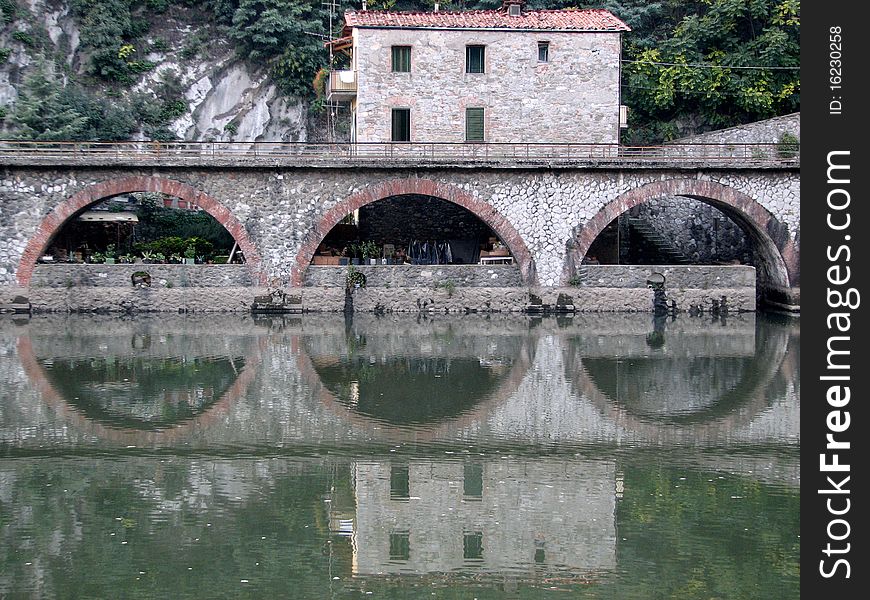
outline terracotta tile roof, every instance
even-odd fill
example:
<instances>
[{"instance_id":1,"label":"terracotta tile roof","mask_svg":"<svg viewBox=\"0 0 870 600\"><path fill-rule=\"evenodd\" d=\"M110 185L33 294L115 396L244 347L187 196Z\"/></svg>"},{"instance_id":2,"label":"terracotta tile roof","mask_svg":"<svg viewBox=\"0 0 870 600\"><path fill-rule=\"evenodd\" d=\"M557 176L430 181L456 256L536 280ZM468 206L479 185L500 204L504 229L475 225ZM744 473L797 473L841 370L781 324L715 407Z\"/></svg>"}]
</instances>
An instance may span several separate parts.
<instances>
[{"instance_id":1,"label":"terracotta tile roof","mask_svg":"<svg viewBox=\"0 0 870 600\"><path fill-rule=\"evenodd\" d=\"M564 9L560 10L524 10L521 16L511 17L503 10L487 10L444 12L419 12L345 11L345 30L355 27L388 28L475 29L517 29L608 32L631 31L627 25L607 10L601 9Z\"/></svg>"}]
</instances>

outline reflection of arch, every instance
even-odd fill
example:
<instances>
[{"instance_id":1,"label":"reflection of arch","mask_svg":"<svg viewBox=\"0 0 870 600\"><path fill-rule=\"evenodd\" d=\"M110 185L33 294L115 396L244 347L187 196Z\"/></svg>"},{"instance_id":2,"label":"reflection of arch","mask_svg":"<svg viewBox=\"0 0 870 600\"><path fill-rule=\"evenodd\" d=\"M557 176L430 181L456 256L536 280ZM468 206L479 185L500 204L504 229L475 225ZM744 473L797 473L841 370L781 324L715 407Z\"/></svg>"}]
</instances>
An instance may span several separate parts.
<instances>
[{"instance_id":1,"label":"reflection of arch","mask_svg":"<svg viewBox=\"0 0 870 600\"><path fill-rule=\"evenodd\" d=\"M204 430L221 419L238 399L242 397L258 372L258 366L261 360L265 339L261 338L257 341L252 340L245 358L245 365L236 379L222 396L202 413L171 428L156 430L143 430L112 427L90 419L76 407L71 406L63 396L57 391L48 378L34 351L31 338L25 335L18 337L17 349L22 365L28 377L40 394L43 400L78 430L91 434L103 441L144 447L174 442L182 438Z\"/></svg>"},{"instance_id":2,"label":"reflection of arch","mask_svg":"<svg viewBox=\"0 0 870 600\"><path fill-rule=\"evenodd\" d=\"M530 347L525 337L511 370L496 390L485 399L470 409L454 417L443 419L437 426L398 426L357 412L348 407L335 396L320 379L319 375L300 338L294 335L292 344L302 378L308 383L318 396L321 402L334 414L357 429L364 431L376 429L378 433L386 434L383 439L396 440L421 441L442 439L451 431L476 423L482 422L490 411L500 405L515 393L530 368L533 359L534 347Z\"/></svg>"},{"instance_id":3,"label":"reflection of arch","mask_svg":"<svg viewBox=\"0 0 870 600\"><path fill-rule=\"evenodd\" d=\"M125 193L138 192L158 192L177 197L199 206L213 216L220 224L224 226L237 242L245 256L246 262L255 282L262 284L265 280L261 270L261 259L243 224L235 217L229 209L210 196L182 182L158 177L144 176L132 176L104 181L91 185L79 191L55 207L42 221L23 252L17 271L17 278L20 285L25 286L29 285L37 261L48 246L53 237L57 234L70 218L83 209L103 199Z\"/></svg>"},{"instance_id":4,"label":"reflection of arch","mask_svg":"<svg viewBox=\"0 0 870 600\"><path fill-rule=\"evenodd\" d=\"M601 391L583 364L583 358L578 350L566 350L565 364L566 378L578 396L586 398L599 410L603 417L629 435L633 435L640 440L656 444L677 441L685 441L702 443L727 440L736 429L748 425L763 411L769 407L767 391L788 356L789 336L787 332L774 331L769 335L759 334L762 330L758 328L756 336L756 350L754 356L756 363L760 362L759 368L747 375L750 380L745 386L745 400L737 407L723 415L716 410L719 399L704 413L708 418L701 420L691 418L681 419L676 422L655 420L638 416Z\"/></svg>"},{"instance_id":5,"label":"reflection of arch","mask_svg":"<svg viewBox=\"0 0 870 600\"><path fill-rule=\"evenodd\" d=\"M523 282L528 285L535 285L537 279L531 254L522 238L510 222L488 203L473 196L458 187L425 179L410 178L389 180L367 188L349 197L328 210L318 221L305 238L292 267L291 284L295 286L302 285L303 276L317 248L329 232L348 214L365 205L394 196L409 195L421 195L442 199L466 208L490 227L508 247L520 267Z\"/></svg>"},{"instance_id":6,"label":"reflection of arch","mask_svg":"<svg viewBox=\"0 0 870 600\"><path fill-rule=\"evenodd\" d=\"M767 287L786 288L799 285L799 249L789 235L788 227L751 197L733 188L712 181L692 179L672 179L647 184L624 193L606 205L593 217L575 229L574 264L579 265L592 243L610 222L631 208L653 199L665 196L686 196L709 204L719 209L731 218L745 230L762 262L757 266L760 282Z\"/></svg>"}]
</instances>

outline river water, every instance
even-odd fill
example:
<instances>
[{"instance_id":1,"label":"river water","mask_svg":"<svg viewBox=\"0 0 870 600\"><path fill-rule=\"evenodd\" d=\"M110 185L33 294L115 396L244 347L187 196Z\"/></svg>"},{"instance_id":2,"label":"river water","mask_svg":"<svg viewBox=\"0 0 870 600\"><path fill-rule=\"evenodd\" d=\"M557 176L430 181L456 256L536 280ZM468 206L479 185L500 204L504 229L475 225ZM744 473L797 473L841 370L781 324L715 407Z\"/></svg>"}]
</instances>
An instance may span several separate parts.
<instances>
[{"instance_id":1,"label":"river water","mask_svg":"<svg viewBox=\"0 0 870 600\"><path fill-rule=\"evenodd\" d=\"M789 599L799 597L799 321L753 314L654 320L648 315L606 315L542 318L515 316L320 316L257 318L249 316L46 316L0 319L0 598L402 598Z\"/></svg>"}]
</instances>

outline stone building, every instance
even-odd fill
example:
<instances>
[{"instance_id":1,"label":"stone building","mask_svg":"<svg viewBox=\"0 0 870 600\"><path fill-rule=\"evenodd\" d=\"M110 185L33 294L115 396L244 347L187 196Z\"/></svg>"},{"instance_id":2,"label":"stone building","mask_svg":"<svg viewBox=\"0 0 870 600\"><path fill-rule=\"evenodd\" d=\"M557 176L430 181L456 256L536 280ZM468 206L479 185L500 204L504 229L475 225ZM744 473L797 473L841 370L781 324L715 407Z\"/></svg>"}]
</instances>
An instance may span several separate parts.
<instances>
[{"instance_id":1,"label":"stone building","mask_svg":"<svg viewBox=\"0 0 870 600\"><path fill-rule=\"evenodd\" d=\"M604 9L525 10L523 0L505 0L502 9L459 12L420 12L346 11L343 37L330 43L334 51L350 55L349 70L331 72L328 94L331 100L351 102L353 140L359 142L521 142L617 144L620 124L620 73L621 35L629 26Z\"/></svg>"}]
</instances>

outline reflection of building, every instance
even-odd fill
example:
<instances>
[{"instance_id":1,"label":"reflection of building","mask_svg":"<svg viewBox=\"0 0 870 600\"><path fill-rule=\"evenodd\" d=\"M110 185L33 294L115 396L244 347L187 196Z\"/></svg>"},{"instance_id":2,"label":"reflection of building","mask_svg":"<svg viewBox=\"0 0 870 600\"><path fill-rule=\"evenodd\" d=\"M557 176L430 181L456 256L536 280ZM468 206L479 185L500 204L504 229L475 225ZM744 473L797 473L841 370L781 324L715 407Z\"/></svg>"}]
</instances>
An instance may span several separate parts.
<instances>
[{"instance_id":1,"label":"reflection of building","mask_svg":"<svg viewBox=\"0 0 870 600\"><path fill-rule=\"evenodd\" d=\"M460 571L525 573L535 575L558 573L577 575L615 568L616 561L615 492L615 465L603 462L569 462L520 460L514 457L500 461L480 462L359 462L355 464L356 522L354 534L354 574L363 575Z\"/></svg>"}]
</instances>

